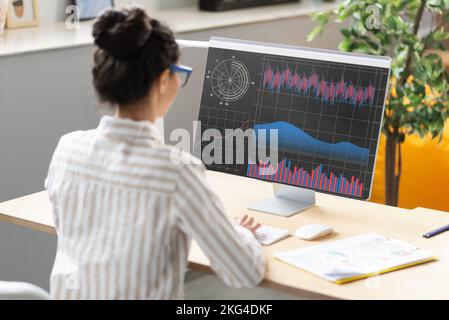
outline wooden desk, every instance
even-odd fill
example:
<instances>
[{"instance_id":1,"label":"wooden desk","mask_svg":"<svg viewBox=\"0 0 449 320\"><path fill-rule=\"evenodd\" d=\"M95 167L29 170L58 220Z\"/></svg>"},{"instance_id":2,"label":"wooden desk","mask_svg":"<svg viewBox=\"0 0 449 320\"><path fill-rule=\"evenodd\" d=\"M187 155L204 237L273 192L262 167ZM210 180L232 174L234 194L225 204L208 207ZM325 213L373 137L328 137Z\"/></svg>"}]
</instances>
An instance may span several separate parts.
<instances>
[{"instance_id":1,"label":"wooden desk","mask_svg":"<svg viewBox=\"0 0 449 320\"><path fill-rule=\"evenodd\" d=\"M314 298L363 299L449 299L449 232L430 239L420 237L423 233L449 223L449 213L425 209L408 210L359 201L319 194L317 194L317 206L291 218L285 218L251 212L252 215L264 224L286 228L293 232L302 225L313 223L326 223L336 230L337 234L319 242L308 242L291 237L265 249L267 261L267 274L262 285L297 294ZM273 254L277 252L357 235L369 232L377 232L386 236L390 236L432 251L438 257L439 261L343 285L337 285L273 259ZM272 189L269 183L217 173L209 172L210 183L222 199L231 218L248 213L246 205L272 195ZM51 207L46 192L42 192L0 204L0 220L33 229L54 234ZM190 266L195 269L210 272L208 260L195 243L189 255Z\"/></svg>"}]
</instances>

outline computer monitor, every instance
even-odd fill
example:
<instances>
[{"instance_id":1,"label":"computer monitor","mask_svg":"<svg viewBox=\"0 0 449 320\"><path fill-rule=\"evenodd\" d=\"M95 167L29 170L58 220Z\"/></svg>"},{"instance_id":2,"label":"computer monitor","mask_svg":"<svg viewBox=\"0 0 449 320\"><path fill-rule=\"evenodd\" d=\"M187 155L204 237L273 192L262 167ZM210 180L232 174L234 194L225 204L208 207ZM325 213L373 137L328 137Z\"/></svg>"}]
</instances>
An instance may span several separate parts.
<instances>
[{"instance_id":1,"label":"computer monitor","mask_svg":"<svg viewBox=\"0 0 449 320\"><path fill-rule=\"evenodd\" d=\"M366 200L370 198L387 88L391 65L391 58L333 51L229 39L215 37L210 39L199 118L201 129L201 156L207 169L275 183L275 197L248 207L252 209L287 216L314 205L315 201L315 191L355 199ZM237 156L237 146L244 139L245 157ZM276 157L259 157L276 152ZM251 133L242 136L241 131ZM233 130L241 133L232 135ZM256 146L256 152L250 148Z\"/></svg>"}]
</instances>

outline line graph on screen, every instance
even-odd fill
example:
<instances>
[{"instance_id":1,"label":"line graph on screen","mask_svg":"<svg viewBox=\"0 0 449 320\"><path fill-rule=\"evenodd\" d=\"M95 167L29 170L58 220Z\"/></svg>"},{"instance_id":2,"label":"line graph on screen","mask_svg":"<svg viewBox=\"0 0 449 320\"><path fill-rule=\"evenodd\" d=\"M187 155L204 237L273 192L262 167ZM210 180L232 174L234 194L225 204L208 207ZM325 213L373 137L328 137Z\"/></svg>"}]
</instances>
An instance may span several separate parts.
<instances>
[{"instance_id":1,"label":"line graph on screen","mask_svg":"<svg viewBox=\"0 0 449 320\"><path fill-rule=\"evenodd\" d=\"M342 78L336 81L332 79L326 79L325 75L320 75L314 71L307 73L297 69L295 70L287 66L283 69L268 65L263 72L263 89L268 90L274 93L284 91L288 93L294 93L299 95L310 96L314 97L328 104L332 105L338 102L344 102L360 107L373 105L376 91L376 89L372 83L365 86L358 85Z\"/></svg>"}]
</instances>

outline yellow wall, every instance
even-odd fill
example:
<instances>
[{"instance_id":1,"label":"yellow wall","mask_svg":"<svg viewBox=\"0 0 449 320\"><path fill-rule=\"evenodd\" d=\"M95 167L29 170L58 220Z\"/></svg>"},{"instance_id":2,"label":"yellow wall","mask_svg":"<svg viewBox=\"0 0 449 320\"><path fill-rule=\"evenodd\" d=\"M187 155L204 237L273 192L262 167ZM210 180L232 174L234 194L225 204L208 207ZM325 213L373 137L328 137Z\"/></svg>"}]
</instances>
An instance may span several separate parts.
<instances>
[{"instance_id":1,"label":"yellow wall","mask_svg":"<svg viewBox=\"0 0 449 320\"><path fill-rule=\"evenodd\" d=\"M446 126L445 134L441 143L438 143L438 139L433 141L429 138L422 139L418 136L408 136L402 148L403 154L403 162L402 175L400 184L399 205L401 207L408 208L423 207L446 211L449 211L449 122ZM382 135L377 159L376 170L371 201L380 203L384 203L384 183L385 139Z\"/></svg>"}]
</instances>

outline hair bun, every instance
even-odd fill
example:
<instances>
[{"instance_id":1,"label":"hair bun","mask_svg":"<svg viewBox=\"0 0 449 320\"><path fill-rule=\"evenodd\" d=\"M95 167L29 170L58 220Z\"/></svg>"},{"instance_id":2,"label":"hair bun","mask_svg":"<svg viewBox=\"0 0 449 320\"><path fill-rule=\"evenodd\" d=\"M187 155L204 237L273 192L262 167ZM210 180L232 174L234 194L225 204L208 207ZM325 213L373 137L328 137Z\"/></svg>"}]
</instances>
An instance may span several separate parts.
<instances>
[{"instance_id":1,"label":"hair bun","mask_svg":"<svg viewBox=\"0 0 449 320\"><path fill-rule=\"evenodd\" d=\"M100 48L116 58L125 58L141 50L151 35L153 27L149 17L143 9L135 7L119 11L113 9L107 11L100 16L93 27L93 35L95 44Z\"/></svg>"}]
</instances>

